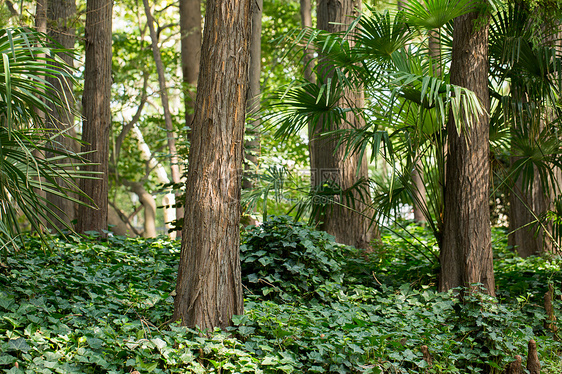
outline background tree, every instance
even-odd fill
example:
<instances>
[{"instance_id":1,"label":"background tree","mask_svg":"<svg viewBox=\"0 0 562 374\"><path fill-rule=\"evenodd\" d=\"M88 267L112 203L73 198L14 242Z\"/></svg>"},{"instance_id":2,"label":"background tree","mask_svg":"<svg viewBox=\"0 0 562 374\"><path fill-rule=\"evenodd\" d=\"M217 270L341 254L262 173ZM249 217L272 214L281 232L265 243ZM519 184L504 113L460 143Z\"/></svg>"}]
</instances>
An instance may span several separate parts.
<instances>
[{"instance_id":1,"label":"background tree","mask_svg":"<svg viewBox=\"0 0 562 374\"><path fill-rule=\"evenodd\" d=\"M150 35L153 56L156 66L158 76L158 80L161 104L164 114L167 136L167 144L170 155L170 164L172 181L175 185L179 185L181 180L180 168L177 151L176 142L176 135L172 118L168 96L168 92L163 64L159 45L158 44L158 36L154 24L154 20L152 16L148 0L143 0L143 3ZM176 217L170 217L172 221L183 214L183 210L180 206L176 206ZM175 200L170 203L175 206Z\"/></svg>"},{"instance_id":2,"label":"background tree","mask_svg":"<svg viewBox=\"0 0 562 374\"><path fill-rule=\"evenodd\" d=\"M201 42L201 0L180 0L179 4L181 43L181 62L184 87L185 125L190 127L193 120L193 114L195 106L195 98L199 69Z\"/></svg>"},{"instance_id":3,"label":"background tree","mask_svg":"<svg viewBox=\"0 0 562 374\"><path fill-rule=\"evenodd\" d=\"M188 326L210 331L215 327L223 328L229 325L233 314L241 314L243 310L243 300L240 269L239 244L241 170L243 163L243 143L251 27L251 0L209 0L207 3L195 116L193 125L186 192L186 211L182 233L182 242L173 318Z\"/></svg>"},{"instance_id":4,"label":"background tree","mask_svg":"<svg viewBox=\"0 0 562 374\"><path fill-rule=\"evenodd\" d=\"M110 106L112 77L111 73L112 45L112 14L113 2L106 0L88 0L86 10L84 90L82 100L84 118L82 140L84 144L82 148L83 152L89 152L86 157L93 165L87 169L99 172L99 179L86 181L82 179L80 187L92 199L97 208L94 210L83 206L79 207L77 228L78 232L95 231L102 233L108 229L107 221L108 211L108 172L109 134L111 127L111 113Z\"/></svg>"},{"instance_id":5,"label":"background tree","mask_svg":"<svg viewBox=\"0 0 562 374\"><path fill-rule=\"evenodd\" d=\"M245 169L249 171L243 182L243 189L250 189L253 187L252 176L256 171L259 163L260 147L260 135L261 121L260 117L261 87L261 40L262 28L263 0L257 0L252 3L252 28L250 50L249 86L247 96L247 115L249 120L246 129L246 133L249 138L245 142Z\"/></svg>"},{"instance_id":6,"label":"background tree","mask_svg":"<svg viewBox=\"0 0 562 374\"><path fill-rule=\"evenodd\" d=\"M337 124L328 122L324 118L323 123L315 124L315 130L310 132L309 146L311 171L313 175L313 188L320 191L328 184L333 183L337 185L340 190L345 191L361 182L366 182L368 178L367 160L361 154L347 154L345 147L337 147L338 139L334 137L322 136L323 132L336 130ZM374 231L365 215L370 214L364 210L370 203L369 193L362 194L353 191L346 201L339 201L333 204L326 204L323 214L317 215L316 219L321 229L335 236L337 241L346 244L365 249L370 248L370 242L376 236ZM346 31L353 19L361 10L361 1L347 0L339 2L334 2L326 0L319 0L317 4L317 25L318 29L333 33ZM350 106L363 107L362 102L364 98L361 90L349 91L345 93L339 106ZM319 62L323 66L319 69L321 76L316 78L325 83L333 77L333 68L328 60ZM340 123L338 127L362 127L361 119L353 113L349 113L348 118ZM347 43L352 43L351 37L348 37Z\"/></svg>"},{"instance_id":7,"label":"background tree","mask_svg":"<svg viewBox=\"0 0 562 374\"><path fill-rule=\"evenodd\" d=\"M55 45L59 45L71 52L75 46L76 3L72 0L52 0L48 2L47 17L47 33L50 39ZM55 140L57 146L75 153L79 148L79 146L74 138L76 137L74 112L68 106L60 107L51 104L50 106L48 126L59 131L64 131L67 136L58 136ZM76 213L77 207L72 201L53 194L47 194L47 199L55 207L57 212L68 226L74 221ZM57 76L47 76L47 81L61 93L62 97L69 98L73 97L73 82L62 75ZM59 54L59 57L69 66L73 66L74 61L74 56L68 52ZM69 160L60 160L60 163L65 163ZM62 228L60 222L58 228Z\"/></svg>"}]
</instances>

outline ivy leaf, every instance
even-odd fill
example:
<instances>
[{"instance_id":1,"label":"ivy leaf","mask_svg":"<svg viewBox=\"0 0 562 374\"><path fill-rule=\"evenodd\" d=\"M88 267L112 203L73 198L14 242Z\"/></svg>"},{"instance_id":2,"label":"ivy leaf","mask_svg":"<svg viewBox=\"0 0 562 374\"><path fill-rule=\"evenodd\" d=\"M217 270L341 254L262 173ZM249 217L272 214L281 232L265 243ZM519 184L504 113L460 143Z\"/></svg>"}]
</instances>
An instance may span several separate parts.
<instances>
[{"instance_id":1,"label":"ivy leaf","mask_svg":"<svg viewBox=\"0 0 562 374\"><path fill-rule=\"evenodd\" d=\"M92 337L88 337L87 340L88 345L93 349L98 349L102 347L103 341L100 339Z\"/></svg>"},{"instance_id":2,"label":"ivy leaf","mask_svg":"<svg viewBox=\"0 0 562 374\"><path fill-rule=\"evenodd\" d=\"M27 353L31 348L23 337L22 337L15 339L11 339L8 344L8 345L10 349Z\"/></svg>"},{"instance_id":3,"label":"ivy leaf","mask_svg":"<svg viewBox=\"0 0 562 374\"><path fill-rule=\"evenodd\" d=\"M163 340L159 338L156 338L151 340L156 346L159 351L160 351L167 346L167 343Z\"/></svg>"}]
</instances>

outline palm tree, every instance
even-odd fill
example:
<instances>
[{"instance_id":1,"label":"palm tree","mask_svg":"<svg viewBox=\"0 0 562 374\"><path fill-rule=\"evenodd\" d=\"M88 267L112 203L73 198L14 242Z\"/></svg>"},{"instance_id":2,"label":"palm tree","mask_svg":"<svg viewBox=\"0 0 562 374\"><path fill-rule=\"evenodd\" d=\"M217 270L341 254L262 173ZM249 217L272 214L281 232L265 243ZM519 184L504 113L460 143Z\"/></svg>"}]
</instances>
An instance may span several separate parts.
<instances>
[{"instance_id":1,"label":"palm tree","mask_svg":"<svg viewBox=\"0 0 562 374\"><path fill-rule=\"evenodd\" d=\"M413 168L422 168L429 188L434 190L433 197L420 207L436 237L440 237L442 226L442 190L444 183L444 145L447 137L444 129L450 108L454 118L468 117L468 113L482 112L479 102L471 91L448 83L447 66L451 58L450 45L453 18L470 10L471 2L428 2L410 1L403 10L395 13L371 11L371 16L361 15L349 29L339 34L329 34L315 30L299 34L295 42L313 46L335 65L332 78L312 82L304 81L278 94L269 119L278 126L277 135L281 136L298 131L308 123L323 121L335 124L338 130L331 131L341 137L340 145L347 153L370 154L374 159L381 150L394 169L391 188L379 194L375 193L375 202L379 215L388 215L397 203L412 202L418 195L410 177ZM368 106L338 105L345 90L365 90ZM436 60L429 58L428 36L431 31L442 43L441 53L437 59L442 65L442 69L433 69ZM347 204L352 203L349 190L329 185L321 194L339 194L339 200ZM360 127L354 126L346 118L349 111L363 118L365 125ZM346 43L344 35L353 35L353 43ZM351 130L341 130L344 122ZM365 191L364 185L352 186Z\"/></svg>"},{"instance_id":2,"label":"palm tree","mask_svg":"<svg viewBox=\"0 0 562 374\"><path fill-rule=\"evenodd\" d=\"M45 129L41 112L48 115L51 105L66 110L73 110L73 98L60 93L47 81L46 77L58 79L62 76L68 80L74 80L71 69L55 54L65 51L48 49L43 41L45 36L36 32L21 28L0 30L0 52L2 56L0 73L0 244L6 256L8 245L16 248L23 243L18 238L21 233L19 218L22 214L33 229L45 238L43 229L46 223L55 228L54 220L71 230L58 209L47 201L38 191L45 191L57 196L78 202L70 193L82 194L77 187L76 178L91 178L92 174L81 171L75 167L84 164L81 155L64 148L57 140L63 133ZM64 164L56 163L64 159L69 160Z\"/></svg>"},{"instance_id":3,"label":"palm tree","mask_svg":"<svg viewBox=\"0 0 562 374\"><path fill-rule=\"evenodd\" d=\"M498 143L494 152L500 159L502 154L510 156L505 161L506 167L498 170L498 185L504 188L509 196L509 219L510 229L509 242L521 256L538 254L559 244L551 234L559 229L550 225L547 219L547 212L554 207L552 203L560 193L561 150L559 146L560 140L557 129L561 112L557 102L561 87L560 74L562 63L559 47L553 42L559 39L559 27L554 17L556 10L549 14L554 18L546 19L539 27L535 16L531 17L531 10L523 2L509 5L494 16L491 29L490 44L492 87L497 87L493 95L497 103L492 114L492 129L503 136L496 139Z\"/></svg>"}]
</instances>

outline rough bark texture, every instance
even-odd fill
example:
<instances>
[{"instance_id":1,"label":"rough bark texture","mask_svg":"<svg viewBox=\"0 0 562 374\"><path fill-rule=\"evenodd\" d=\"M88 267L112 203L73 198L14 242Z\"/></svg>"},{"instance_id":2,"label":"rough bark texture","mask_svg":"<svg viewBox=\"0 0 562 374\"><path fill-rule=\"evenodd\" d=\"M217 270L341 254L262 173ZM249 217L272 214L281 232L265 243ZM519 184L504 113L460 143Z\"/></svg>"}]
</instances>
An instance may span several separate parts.
<instances>
[{"instance_id":1,"label":"rough bark texture","mask_svg":"<svg viewBox=\"0 0 562 374\"><path fill-rule=\"evenodd\" d=\"M540 374L541 365L538 356L538 354L535 340L530 340L528 344L527 370L528 370L530 374Z\"/></svg>"},{"instance_id":2,"label":"rough bark texture","mask_svg":"<svg viewBox=\"0 0 562 374\"><path fill-rule=\"evenodd\" d=\"M50 0L48 4L48 9L47 13L48 21L48 27L47 32L51 40L61 45L66 49L73 49L75 42L75 29L73 25L75 21L76 11L76 5L74 0ZM76 133L74 129L74 116L70 110L74 107L74 102L67 102L68 108L57 108L51 104L47 126L57 130L66 130L66 134L75 137ZM72 226L71 222L75 219L77 206L73 202L55 195L47 193L47 199L55 208L56 212L58 208L59 217L62 218L67 225ZM73 89L72 82L61 76L57 77L47 77L46 80L51 84L66 98L73 98ZM68 150L75 151L79 150L77 142L68 137L64 136L60 136L55 139L57 143L54 147L61 147ZM72 67L73 59L71 55L67 54L59 54L59 57ZM64 225L60 222L54 221L60 229L65 229ZM61 160L60 163L68 163L68 160ZM59 183L63 183L63 181L59 179Z\"/></svg>"},{"instance_id":3,"label":"rough bark texture","mask_svg":"<svg viewBox=\"0 0 562 374\"><path fill-rule=\"evenodd\" d=\"M552 303L554 299L554 288L552 284L549 284L549 290L545 293L544 298L544 303L546 314L547 312L548 320L544 324L545 328L549 330L554 334L556 339L558 338L557 333L557 327L556 323L557 319L554 308Z\"/></svg>"},{"instance_id":4,"label":"rough bark texture","mask_svg":"<svg viewBox=\"0 0 562 374\"><path fill-rule=\"evenodd\" d=\"M359 154L353 154L345 157L345 146L337 147L338 138L319 138L320 134L330 128L330 124L324 124L318 123L310 135L309 147L314 187L320 186L328 181L336 182L344 191L354 185L361 179L367 180L368 176L367 162L365 158L360 159ZM375 230L369 226L369 220L360 213L365 213L365 206L361 201L359 194L353 193L354 208L349 201L340 201L330 206L324 215L315 218L318 222L322 222L319 228L335 236L336 241L345 244L352 245L358 248L369 249L371 240L375 237ZM346 30L348 26L361 8L361 1L355 0L317 0L317 28L330 32L338 32ZM359 108L364 107L364 97L362 92L356 92L346 91L347 102L353 102ZM348 120L351 124L342 124L340 128L358 127L362 126L361 120L350 113ZM323 74L330 74L330 65L324 61ZM370 203L370 197L365 194L365 203ZM346 104L343 99L340 105L345 106Z\"/></svg>"},{"instance_id":5,"label":"rough bark texture","mask_svg":"<svg viewBox=\"0 0 562 374\"><path fill-rule=\"evenodd\" d=\"M98 206L96 210L81 206L79 207L77 228L78 232L97 231L104 235L103 231L108 229L107 221L108 209L108 155L109 133L111 126L110 97L111 92L112 24L112 10L113 2L109 0L88 0L86 10L85 43L85 76L83 98L82 97L84 119L82 140L87 143L81 149L87 152L94 151L86 156L89 161L96 164L88 169L101 172L98 180L81 180L80 187L93 201Z\"/></svg>"},{"instance_id":6,"label":"rough bark texture","mask_svg":"<svg viewBox=\"0 0 562 374\"><path fill-rule=\"evenodd\" d=\"M489 206L489 178L490 174L489 151L489 119L486 113L474 119L472 128L465 127L460 135L451 116L447 125L448 139L448 153L446 169L447 180L445 188L444 207L444 226L440 257L441 269L439 287L442 292L460 286L468 287L475 283L481 283L488 294L495 295L491 240L491 230ZM476 93L487 114L489 106L489 98L487 77L488 69L488 22L475 12L454 19L453 52L450 74L451 83L468 88Z\"/></svg>"},{"instance_id":7,"label":"rough bark texture","mask_svg":"<svg viewBox=\"0 0 562 374\"><path fill-rule=\"evenodd\" d=\"M253 166L258 164L258 158L260 154L260 128L261 122L259 116L261 87L260 83L261 71L261 38L262 26L263 0L254 0L252 3L252 30L250 46L250 54L249 85L247 95L247 112L251 120L246 130L248 135L252 136L252 139L247 141L245 147L245 158L248 162L245 169L251 172L255 169ZM251 189L253 185L251 177L243 179L243 189Z\"/></svg>"},{"instance_id":8,"label":"rough bark texture","mask_svg":"<svg viewBox=\"0 0 562 374\"><path fill-rule=\"evenodd\" d=\"M432 366L432 357L428 347L426 346L428 345L422 345L421 348L421 353L422 351L424 362L425 360L429 368L433 367ZM427 372L430 370L426 369L426 373Z\"/></svg>"},{"instance_id":9,"label":"rough bark texture","mask_svg":"<svg viewBox=\"0 0 562 374\"><path fill-rule=\"evenodd\" d=\"M181 55L184 90L185 118L186 126L191 126L193 119L193 114L195 106L195 99L198 75L199 75L199 69L201 46L201 0L179 0L180 22L180 31L182 36L181 43Z\"/></svg>"},{"instance_id":10,"label":"rough bark texture","mask_svg":"<svg viewBox=\"0 0 562 374\"><path fill-rule=\"evenodd\" d=\"M241 169L243 164L243 141L251 27L251 0L209 0L207 4L195 116L193 126L186 194L186 210L182 235L182 243L175 302L174 319L181 319L184 325L210 330L217 326L223 328L230 324L232 315L243 313L243 300L240 269L239 242Z\"/></svg>"},{"instance_id":11,"label":"rough bark texture","mask_svg":"<svg viewBox=\"0 0 562 374\"><path fill-rule=\"evenodd\" d=\"M504 372L504 374L522 374L522 357L518 355L515 356L515 361L514 361L508 365L508 366Z\"/></svg>"}]
</instances>

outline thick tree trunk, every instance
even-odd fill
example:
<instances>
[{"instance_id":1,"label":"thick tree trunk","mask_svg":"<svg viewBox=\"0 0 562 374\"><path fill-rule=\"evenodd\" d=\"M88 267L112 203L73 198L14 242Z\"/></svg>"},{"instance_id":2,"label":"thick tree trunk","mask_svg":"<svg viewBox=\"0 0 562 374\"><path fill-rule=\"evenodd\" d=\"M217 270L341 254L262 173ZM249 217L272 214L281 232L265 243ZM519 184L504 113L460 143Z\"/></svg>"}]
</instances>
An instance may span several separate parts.
<instances>
[{"instance_id":1,"label":"thick tree trunk","mask_svg":"<svg viewBox=\"0 0 562 374\"><path fill-rule=\"evenodd\" d=\"M48 34L52 41L59 44L66 49L70 50L74 48L75 40L74 18L76 14L76 5L74 0L50 0L48 4L48 9L47 13L48 21ZM52 104L49 116L48 127L60 131L64 130L66 134L75 137L76 133L74 129L74 116L70 110L75 103L68 102L69 108L55 108ZM63 219L68 226L71 226L76 214L76 204L71 201L52 194L47 194L47 200L55 206L59 211L59 217ZM72 82L61 76L57 77L48 77L45 79L66 97L73 97L73 89ZM56 147L61 147L68 150L75 151L79 150L77 142L67 136L59 136L54 140L57 142ZM59 57L72 67L74 58L68 54L59 54ZM55 220L54 221L60 229L66 228L62 223ZM67 163L69 160L61 160L60 163ZM64 183L60 178L58 183Z\"/></svg>"},{"instance_id":2,"label":"thick tree trunk","mask_svg":"<svg viewBox=\"0 0 562 374\"><path fill-rule=\"evenodd\" d=\"M193 114L195 107L195 99L198 75L199 75L199 69L201 45L201 0L179 0L180 22L180 31L182 36L181 43L181 55L184 90L185 118L186 126L191 126L193 119Z\"/></svg>"},{"instance_id":3,"label":"thick tree trunk","mask_svg":"<svg viewBox=\"0 0 562 374\"><path fill-rule=\"evenodd\" d=\"M176 143L176 135L173 124L169 103L164 68L158 43L158 37L154 26L154 22L149 5L148 0L143 0L144 7L150 34L153 56L157 69L161 103L163 108L167 135L168 150L170 153L170 164L172 180L174 184L179 184L181 181L181 176L177 154ZM183 207L176 207L176 217L180 217L183 216Z\"/></svg>"},{"instance_id":4,"label":"thick tree trunk","mask_svg":"<svg viewBox=\"0 0 562 374\"><path fill-rule=\"evenodd\" d=\"M314 188L321 186L325 183L331 181L336 183L344 190L348 189L362 179L366 181L369 177L366 158L360 158L358 154L352 154L345 157L345 145L337 147L338 138L330 137L319 137L322 133L334 125L318 123L310 135L309 146ZM325 214L316 217L317 222L322 222L319 228L335 236L336 241L345 244L352 245L358 248L369 249L371 240L375 237L375 230L370 225L369 219L364 217L366 204L370 204L370 194L363 194L364 202L358 193L353 193L351 201L337 201L328 207ZM333 0L318 0L317 5L318 28L329 32L338 32L346 30L353 18L361 8L361 2L352 0L337 1ZM344 100L339 105L345 106L349 102L353 102L358 109L364 107L364 100L363 93L348 91ZM361 119L350 114L349 120L355 128L363 126ZM330 75L331 66L325 60L322 74ZM340 128L349 128L350 124L344 123Z\"/></svg>"},{"instance_id":5,"label":"thick tree trunk","mask_svg":"<svg viewBox=\"0 0 562 374\"><path fill-rule=\"evenodd\" d=\"M186 212L183 225L181 253L175 299L174 319L181 319L184 325L210 331L217 326L223 328L230 324L232 315L243 313L243 299L240 268L239 242L241 173L243 164L243 142L251 26L251 0L208 0L207 4L196 105L186 189Z\"/></svg>"},{"instance_id":6,"label":"thick tree trunk","mask_svg":"<svg viewBox=\"0 0 562 374\"><path fill-rule=\"evenodd\" d=\"M82 140L87 143L82 147L82 151L91 152L85 157L94 165L87 168L100 173L97 180L82 179L80 183L81 188L93 201L98 206L96 210L83 206L79 207L77 228L78 232L97 231L104 235L103 231L108 229L107 221L108 209L108 154L109 134L111 126L110 98L111 94L112 22L112 10L113 2L109 0L88 0L86 10L85 43L85 77L83 97L83 131Z\"/></svg>"},{"instance_id":7,"label":"thick tree trunk","mask_svg":"<svg viewBox=\"0 0 562 374\"><path fill-rule=\"evenodd\" d=\"M447 179L445 189L444 226L440 257L441 269L439 288L444 291L461 286L469 287L475 283L481 283L489 294L495 294L491 241L491 230L489 206L489 178L490 174L489 151L489 99L487 75L488 71L488 21L474 12L454 19L453 56L451 66L451 83L468 88L475 93L483 106L486 113L474 118L472 127L465 126L461 134L457 132L456 125L451 115L447 126L449 147L446 169Z\"/></svg>"},{"instance_id":8,"label":"thick tree trunk","mask_svg":"<svg viewBox=\"0 0 562 374\"><path fill-rule=\"evenodd\" d=\"M260 154L260 128L261 122L259 117L261 93L260 76L261 78L261 36L262 28L263 0L252 1L252 32L250 46L250 53L249 84L247 96L247 113L251 120L245 132L253 138L245 143L245 159L247 162L245 169L250 172L248 177L244 178L243 185L243 189L251 189L253 186L251 175L255 170L255 165L258 165L258 158Z\"/></svg>"}]
</instances>

